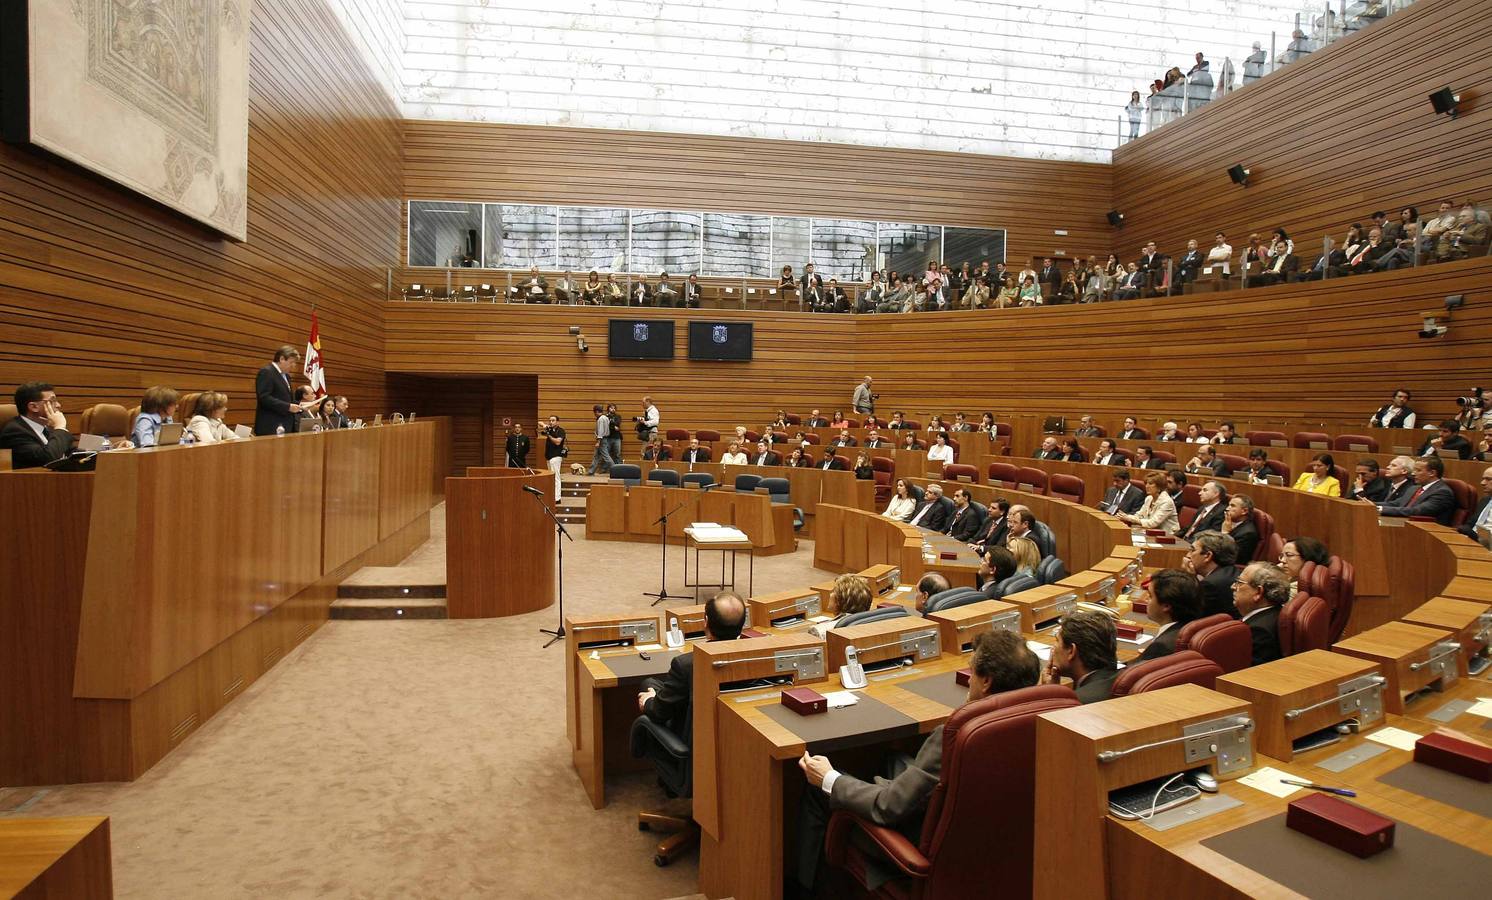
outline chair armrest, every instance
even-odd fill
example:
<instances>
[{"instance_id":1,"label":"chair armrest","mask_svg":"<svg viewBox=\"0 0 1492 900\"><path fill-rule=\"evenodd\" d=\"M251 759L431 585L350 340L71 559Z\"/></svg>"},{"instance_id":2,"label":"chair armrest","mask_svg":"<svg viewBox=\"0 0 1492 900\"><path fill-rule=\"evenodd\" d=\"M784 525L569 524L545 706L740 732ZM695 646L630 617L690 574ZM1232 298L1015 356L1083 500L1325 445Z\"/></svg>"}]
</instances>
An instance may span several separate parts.
<instances>
[{"instance_id":1,"label":"chair armrest","mask_svg":"<svg viewBox=\"0 0 1492 900\"><path fill-rule=\"evenodd\" d=\"M645 756L646 742L650 741L666 753L680 761L689 760L692 749L666 726L652 720L647 715L641 715L634 721L631 737L631 744L634 757Z\"/></svg>"},{"instance_id":2,"label":"chair armrest","mask_svg":"<svg viewBox=\"0 0 1492 900\"><path fill-rule=\"evenodd\" d=\"M846 811L840 810L833 813L829 822L826 835L826 857L832 865L843 867L852 832L856 829L860 830L876 844L905 875L924 879L931 874L931 863L904 835L893 829L877 825Z\"/></svg>"}]
</instances>

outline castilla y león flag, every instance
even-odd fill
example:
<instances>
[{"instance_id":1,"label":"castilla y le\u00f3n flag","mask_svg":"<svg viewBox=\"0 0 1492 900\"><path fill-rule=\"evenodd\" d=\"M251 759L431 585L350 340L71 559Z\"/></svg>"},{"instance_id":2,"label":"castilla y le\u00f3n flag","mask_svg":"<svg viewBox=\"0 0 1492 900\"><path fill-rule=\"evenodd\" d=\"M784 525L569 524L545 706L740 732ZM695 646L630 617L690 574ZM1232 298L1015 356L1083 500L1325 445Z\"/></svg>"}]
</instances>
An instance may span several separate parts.
<instances>
[{"instance_id":1,"label":"castilla y le\u00f3n flag","mask_svg":"<svg viewBox=\"0 0 1492 900\"><path fill-rule=\"evenodd\" d=\"M320 351L319 326L316 314L313 311L310 334L305 354L304 373L315 393L318 398L327 394L325 374Z\"/></svg>"}]
</instances>

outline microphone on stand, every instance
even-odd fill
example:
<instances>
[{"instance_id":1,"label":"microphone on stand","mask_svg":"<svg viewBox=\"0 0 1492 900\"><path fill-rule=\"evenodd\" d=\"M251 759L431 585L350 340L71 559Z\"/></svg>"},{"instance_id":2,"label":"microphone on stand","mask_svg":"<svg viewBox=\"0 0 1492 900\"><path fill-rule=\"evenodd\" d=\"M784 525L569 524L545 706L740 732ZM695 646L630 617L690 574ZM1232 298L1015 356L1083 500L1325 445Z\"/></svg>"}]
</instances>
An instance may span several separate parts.
<instances>
[{"instance_id":1,"label":"microphone on stand","mask_svg":"<svg viewBox=\"0 0 1492 900\"><path fill-rule=\"evenodd\" d=\"M544 494L542 491L530 485L524 485L521 490L542 498Z\"/></svg>"}]
</instances>

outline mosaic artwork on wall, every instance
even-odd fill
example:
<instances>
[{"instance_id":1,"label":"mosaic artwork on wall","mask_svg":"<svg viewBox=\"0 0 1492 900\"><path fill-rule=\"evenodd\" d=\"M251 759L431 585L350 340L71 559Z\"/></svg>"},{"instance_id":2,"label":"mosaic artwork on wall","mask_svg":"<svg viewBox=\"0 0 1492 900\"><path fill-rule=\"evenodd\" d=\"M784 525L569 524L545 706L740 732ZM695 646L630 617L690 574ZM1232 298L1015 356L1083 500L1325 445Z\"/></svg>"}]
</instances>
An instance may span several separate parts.
<instances>
[{"instance_id":1,"label":"mosaic artwork on wall","mask_svg":"<svg viewBox=\"0 0 1492 900\"><path fill-rule=\"evenodd\" d=\"M241 241L247 237L247 106L250 0L9 0L5 42L26 52L4 54L5 139L30 143L80 165Z\"/></svg>"}]
</instances>

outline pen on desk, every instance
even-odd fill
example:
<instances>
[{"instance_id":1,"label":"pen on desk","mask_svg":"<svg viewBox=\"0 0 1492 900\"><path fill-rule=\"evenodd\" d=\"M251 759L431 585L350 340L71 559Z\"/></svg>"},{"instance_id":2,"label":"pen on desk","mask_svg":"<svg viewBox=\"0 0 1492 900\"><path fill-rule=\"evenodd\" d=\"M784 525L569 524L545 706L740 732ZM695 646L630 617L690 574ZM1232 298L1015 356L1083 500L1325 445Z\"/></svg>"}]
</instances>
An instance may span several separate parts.
<instances>
[{"instance_id":1,"label":"pen on desk","mask_svg":"<svg viewBox=\"0 0 1492 900\"><path fill-rule=\"evenodd\" d=\"M1304 781L1292 779L1280 779L1282 783L1307 788L1345 797L1357 797L1356 792L1348 789L1331 787Z\"/></svg>"}]
</instances>

